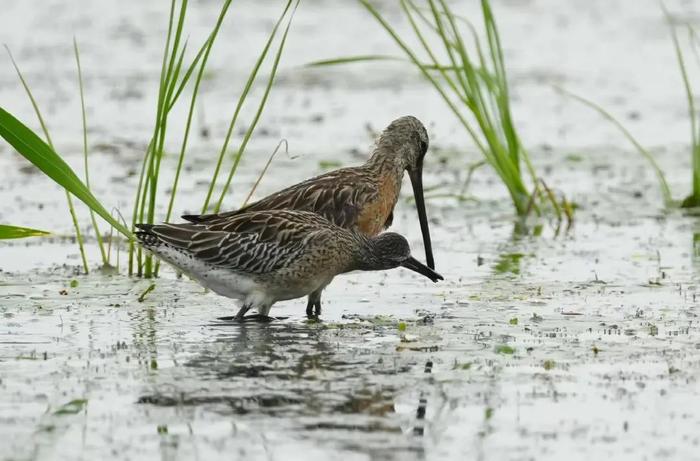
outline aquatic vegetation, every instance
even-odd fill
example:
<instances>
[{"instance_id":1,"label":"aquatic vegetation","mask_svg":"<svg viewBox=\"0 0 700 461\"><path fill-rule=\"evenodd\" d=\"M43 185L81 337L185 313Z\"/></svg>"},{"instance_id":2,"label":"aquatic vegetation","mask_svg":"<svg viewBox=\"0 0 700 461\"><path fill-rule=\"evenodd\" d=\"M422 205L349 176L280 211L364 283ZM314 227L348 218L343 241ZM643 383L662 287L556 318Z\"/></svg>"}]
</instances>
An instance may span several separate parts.
<instances>
[{"instance_id":1,"label":"aquatic vegetation","mask_svg":"<svg viewBox=\"0 0 700 461\"><path fill-rule=\"evenodd\" d=\"M86 408L88 401L87 399L75 399L70 401L63 405L53 412L53 414L59 416L70 415L74 415L82 412Z\"/></svg>"},{"instance_id":2,"label":"aquatic vegetation","mask_svg":"<svg viewBox=\"0 0 700 461\"><path fill-rule=\"evenodd\" d=\"M503 345L499 345L495 347L495 352L498 354L513 355L516 351L516 349L508 345L504 344Z\"/></svg>"},{"instance_id":3,"label":"aquatic vegetation","mask_svg":"<svg viewBox=\"0 0 700 461\"><path fill-rule=\"evenodd\" d=\"M656 161L652 153L641 144L623 124L608 111L601 106L589 99L571 92L555 85L558 91L578 101L595 110L614 125L634 147L637 152L647 160L657 178L665 207L670 208L678 206L685 208L700 207L700 119L697 114L697 109L695 101L696 96L692 88L684 54L678 35L678 27L662 2L662 6L670 31L687 101L689 119L691 130L691 191L690 195L681 201L674 200L673 196L663 171ZM700 43L697 33L690 24L683 24L688 33L692 49L700 64L700 55L697 50Z\"/></svg>"},{"instance_id":4,"label":"aquatic vegetation","mask_svg":"<svg viewBox=\"0 0 700 461\"><path fill-rule=\"evenodd\" d=\"M81 65L80 60L80 55L77 41L74 36L73 42L78 76L81 110L81 116L83 132L84 171L86 188L90 189L88 153L87 130L87 120L85 106L84 90ZM91 221L98 245L104 267L110 266L109 253L106 251L102 236L96 219L94 210L89 209Z\"/></svg>"},{"instance_id":5,"label":"aquatic vegetation","mask_svg":"<svg viewBox=\"0 0 700 461\"><path fill-rule=\"evenodd\" d=\"M82 71L77 41L74 41L82 113L85 178L84 183L57 151L52 142L42 116L28 86L13 59L13 64L34 108L46 138L46 143L33 131L4 109L0 107L0 135L16 150L45 174L65 189L85 272L88 273L88 264L71 197L75 196L86 204L90 210L92 223L104 265L108 267L112 244L106 249L94 214L98 215L129 240L129 273L147 277L157 275L158 265L134 245L133 232L135 223L153 223L157 220L168 220L172 213L184 160L199 88L206 73L207 60L232 0L223 2L215 25L189 65L185 65L187 42L184 31L188 0L171 0L168 29L161 69L153 133L143 158L132 213L130 226L112 216L90 190L87 133ZM237 168L265 107L274 81L294 13L300 0L288 0L250 74L236 105L202 209L207 211L221 171L225 153L242 107L255 83L281 25L286 21L283 34L277 45L270 73L265 78L265 89L258 104L253 121L248 125L224 184L220 187L219 198L212 211L218 211L230 187ZM157 200L164 194L159 191L160 174L169 124L169 115L193 75L195 77L175 172L172 184L166 197L168 204L166 215L156 219ZM267 170L268 164L261 174Z\"/></svg>"},{"instance_id":6,"label":"aquatic vegetation","mask_svg":"<svg viewBox=\"0 0 700 461\"><path fill-rule=\"evenodd\" d=\"M138 302L144 302L148 294L154 290L155 290L156 286L154 283L151 283L139 296L137 299Z\"/></svg>"},{"instance_id":7,"label":"aquatic vegetation","mask_svg":"<svg viewBox=\"0 0 700 461\"><path fill-rule=\"evenodd\" d=\"M695 103L695 95L690 83L690 78L686 66L683 52L679 40L676 28L669 13L665 8L662 2L662 7L669 25L677 59L683 82L687 100L690 124L691 126L691 147L692 175L691 179L692 191L690 195L684 199L681 205L683 207L695 207L700 206L700 121L697 114ZM693 46L697 46L695 42L696 38L694 30L690 25L686 25ZM692 48L696 53L697 58L697 48Z\"/></svg>"},{"instance_id":8,"label":"aquatic vegetation","mask_svg":"<svg viewBox=\"0 0 700 461\"><path fill-rule=\"evenodd\" d=\"M153 135L143 161L132 217L132 232L136 223L155 223L155 218L161 162L163 156L169 113L194 70L199 66L196 76L174 177L169 198L167 213L163 220L167 221L171 216L183 165L195 106L199 88L205 74L207 61L231 1L227 0L222 6L216 25L183 76L175 89L186 48L186 43L180 45L183 32L183 24L187 6L186 0L181 3L176 27L173 32L175 2L172 3L169 27L161 74L158 104L156 110L156 122ZM258 105L254 119L250 124L239 147L225 184L221 191L219 200L213 210L218 211L227 193L246 147L256 127L265 106L271 90L293 17L299 1L288 0L284 9L269 36L262 51L253 67L243 90L239 97L214 171L203 207L203 212L207 211L223 162L225 154L241 110L265 60L281 24L287 19L286 27L279 43L270 73L267 78L265 90ZM152 255L143 255L140 247L136 249L133 240L130 244L129 259L129 274L134 272L147 278L158 274L158 265L153 265ZM170 47L171 37L174 44Z\"/></svg>"},{"instance_id":9,"label":"aquatic vegetation","mask_svg":"<svg viewBox=\"0 0 700 461\"><path fill-rule=\"evenodd\" d=\"M187 41L182 40L184 25L188 4L187 0L181 0L176 26L175 23L176 1L172 0L171 4L166 42L162 62L158 93L154 131L144 156L133 211L131 228L132 232L137 222L154 223L158 193L158 186L170 111L199 63L202 60L193 91L176 172L173 184L168 215L169 216L176 192L190 129L192 116L203 72L206 66L206 61L231 2L227 0L222 6L216 25L188 68L180 80L180 74L187 45ZM138 275L149 277L154 275L153 259L151 255L144 256L140 248L136 249L132 240L129 251L129 274L134 272L134 254L136 253Z\"/></svg>"},{"instance_id":10,"label":"aquatic vegetation","mask_svg":"<svg viewBox=\"0 0 700 461\"><path fill-rule=\"evenodd\" d=\"M560 219L564 216L572 220L573 208L562 198L558 199L537 174L519 137L511 113L509 88L499 34L494 15L488 0L481 1L486 42L483 47L475 27L466 19L456 15L445 0L427 0L427 7L420 7L412 0L400 0L402 11L422 49L415 49L408 44L407 37L402 37L369 0L359 0L401 49L409 62L413 64L430 83L459 121L487 162L495 171L508 191L518 215L525 216L533 212L540 214L542 205L548 204ZM311 66L321 66L387 59L396 60L401 58L382 56L355 56L314 62ZM439 55L447 56L448 63L440 61Z\"/></svg>"},{"instance_id":11,"label":"aquatic vegetation","mask_svg":"<svg viewBox=\"0 0 700 461\"><path fill-rule=\"evenodd\" d=\"M56 151L36 134L4 109L0 108L0 135L23 156L68 192L80 200L117 230L127 237L131 236L130 231L110 214Z\"/></svg>"},{"instance_id":12,"label":"aquatic vegetation","mask_svg":"<svg viewBox=\"0 0 700 461\"><path fill-rule=\"evenodd\" d=\"M635 148L640 155L648 161L657 178L664 203L666 207L670 207L675 206L676 202L674 200L669 186L664 173L656 161L652 153L641 144L621 122L601 106L587 98L580 96L560 87L556 87L557 91L570 97L595 110L616 127Z\"/></svg>"},{"instance_id":13,"label":"aquatic vegetation","mask_svg":"<svg viewBox=\"0 0 700 461\"><path fill-rule=\"evenodd\" d=\"M31 103L46 139L49 145L51 150L54 150L52 141L47 127L38 105L32 93L28 84L15 61L9 48L5 45L5 48L9 56L21 83ZM84 248L83 240L77 219L70 191L67 188L65 192L71 218L83 265L86 274L89 270ZM13 143L8 140L8 142Z\"/></svg>"},{"instance_id":14,"label":"aquatic vegetation","mask_svg":"<svg viewBox=\"0 0 700 461\"><path fill-rule=\"evenodd\" d=\"M49 235L50 233L45 231L28 228L0 224L0 240L5 239L14 239Z\"/></svg>"},{"instance_id":15,"label":"aquatic vegetation","mask_svg":"<svg viewBox=\"0 0 700 461\"><path fill-rule=\"evenodd\" d=\"M521 260L528 255L521 253L506 253L499 256L498 260L494 266L494 272L501 274L510 274L519 275L521 271Z\"/></svg>"}]
</instances>

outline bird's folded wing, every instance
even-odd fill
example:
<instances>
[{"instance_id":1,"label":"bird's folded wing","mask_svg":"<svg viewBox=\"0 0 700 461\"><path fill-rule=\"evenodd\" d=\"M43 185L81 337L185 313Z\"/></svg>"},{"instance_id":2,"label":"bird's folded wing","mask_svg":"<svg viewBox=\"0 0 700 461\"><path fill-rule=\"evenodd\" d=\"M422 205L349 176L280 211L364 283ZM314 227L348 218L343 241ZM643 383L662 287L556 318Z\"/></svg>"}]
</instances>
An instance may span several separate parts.
<instances>
[{"instance_id":1,"label":"bird's folded wing","mask_svg":"<svg viewBox=\"0 0 700 461\"><path fill-rule=\"evenodd\" d=\"M228 219L238 214L253 211L288 209L307 211L319 214L323 216L334 224L346 228L356 227L363 203L374 202L378 193L377 187L356 169L348 168L331 172L295 185L273 194L238 210L219 214L187 215L182 218L195 223L204 223L211 224Z\"/></svg>"},{"instance_id":2,"label":"bird's folded wing","mask_svg":"<svg viewBox=\"0 0 700 461\"><path fill-rule=\"evenodd\" d=\"M164 224L153 226L150 232L169 245L192 256L198 260L214 266L242 272L260 274L274 271L287 266L302 253L313 240L329 237L329 229L313 225L312 221L306 222L303 217L295 216L296 220L290 220L278 215L266 213L245 213L214 224Z\"/></svg>"}]
</instances>

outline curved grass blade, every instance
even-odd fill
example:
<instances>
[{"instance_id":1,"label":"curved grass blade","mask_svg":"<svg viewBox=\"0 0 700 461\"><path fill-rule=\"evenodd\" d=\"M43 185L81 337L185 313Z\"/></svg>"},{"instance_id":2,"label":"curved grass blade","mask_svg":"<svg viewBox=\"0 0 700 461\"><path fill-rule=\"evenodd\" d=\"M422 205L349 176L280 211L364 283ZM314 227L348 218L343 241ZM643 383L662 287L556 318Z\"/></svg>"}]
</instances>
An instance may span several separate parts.
<instances>
[{"instance_id":1,"label":"curved grass blade","mask_svg":"<svg viewBox=\"0 0 700 461\"><path fill-rule=\"evenodd\" d=\"M170 197L166 214L165 221L169 221L173 207L178 188L180 176L184 160L195 107L200 86L202 79L210 53L231 2L231 0L226 0L221 10L215 26L209 37L206 41L203 55L192 93L187 119L180 150L176 170L171 189ZM160 265L158 261L155 266L154 275L158 275ZM199 53L196 60L199 61ZM181 55L180 63L183 61ZM184 56L184 46L182 53ZM188 78L186 74L185 78Z\"/></svg>"},{"instance_id":2,"label":"curved grass blade","mask_svg":"<svg viewBox=\"0 0 700 461\"><path fill-rule=\"evenodd\" d=\"M228 145L236 124L239 114L259 71L280 26L292 3L292 0L288 0L282 14L275 24L250 74L242 92L239 98L228 128L209 186L202 208L202 213L206 213L210 203L218 178Z\"/></svg>"},{"instance_id":3,"label":"curved grass blade","mask_svg":"<svg viewBox=\"0 0 700 461\"><path fill-rule=\"evenodd\" d=\"M79 49L75 36L73 39L74 51L76 62L80 97L83 133L83 149L84 157L85 183L88 189L91 190L89 175L87 132L87 125L85 105L84 94L84 89ZM98 226L94 211L89 209L91 221L93 227L104 266L109 266L109 259L106 251L104 247L103 239Z\"/></svg>"},{"instance_id":4,"label":"curved grass blade","mask_svg":"<svg viewBox=\"0 0 700 461\"><path fill-rule=\"evenodd\" d=\"M49 145L53 150L53 144L49 132L37 103L13 56L8 46L4 45L7 52L23 87L30 101ZM80 230L71 195L68 190L65 190L66 197L71 218L79 248L84 271L87 275L89 272L89 268L85 251L83 238Z\"/></svg>"},{"instance_id":5,"label":"curved grass blade","mask_svg":"<svg viewBox=\"0 0 700 461\"><path fill-rule=\"evenodd\" d=\"M15 239L31 237L51 235L49 232L35 229L19 227L18 226L4 225L0 224L0 239Z\"/></svg>"},{"instance_id":6,"label":"curved grass blade","mask_svg":"<svg viewBox=\"0 0 700 461\"><path fill-rule=\"evenodd\" d=\"M179 44L181 40L187 10L188 0L181 0L176 24L174 29L176 0L172 0L170 9L168 30L165 49L162 62L155 123L150 152L146 153L148 163L144 186L139 202L140 209L138 215L139 222L154 223L155 216L160 166L164 153L165 136L167 131L169 98L173 93L180 68L181 60L177 58L184 56L184 46L181 51ZM153 258L149 253L146 257L143 266L141 264L141 249L138 253L139 265L139 274L142 266L145 278L153 277Z\"/></svg>"},{"instance_id":7,"label":"curved grass blade","mask_svg":"<svg viewBox=\"0 0 700 461\"><path fill-rule=\"evenodd\" d=\"M690 77L688 72L676 29L670 14L662 1L661 6L670 29L676 56L682 78L687 101L691 130L691 149L692 171L692 193L682 204L683 207L695 207L700 205L700 127L698 120L694 93L690 81Z\"/></svg>"},{"instance_id":8,"label":"curved grass blade","mask_svg":"<svg viewBox=\"0 0 700 461\"><path fill-rule=\"evenodd\" d=\"M476 50L475 60L471 57L456 21L461 19L452 12L447 2L443 0L427 0L426 13L411 0L401 0L401 7L410 24L414 34L428 57L428 63L424 63L417 53L368 0L359 0L362 4L438 92L449 108L456 116L490 166L495 170L508 190L517 213L522 216L532 209L540 213L537 204L528 205L531 195L525 185L519 162L524 162L537 191L539 183L526 151L521 144L513 125L502 51L494 18L487 0L481 2L484 25L488 40L485 55L471 24L466 21L474 39ZM432 48L422 29L434 34L442 55L449 59L447 64L438 63L436 50ZM465 117L472 115L476 124ZM417 19L426 26L421 28Z\"/></svg>"},{"instance_id":9,"label":"curved grass blade","mask_svg":"<svg viewBox=\"0 0 700 461\"><path fill-rule=\"evenodd\" d=\"M132 233L124 226L113 218L64 160L43 140L10 113L0 107L0 135L19 153L57 183L93 210L118 231L128 238L133 239Z\"/></svg>"},{"instance_id":10,"label":"curved grass blade","mask_svg":"<svg viewBox=\"0 0 700 461\"><path fill-rule=\"evenodd\" d=\"M359 0L362 4L392 38L397 44L430 82L438 92L450 109L457 117L462 125L466 129L481 152L488 157L489 153L480 140L477 134L469 124L455 104L437 80L433 77L411 49L401 38L398 34L377 10L368 0Z\"/></svg>"},{"instance_id":11,"label":"curved grass blade","mask_svg":"<svg viewBox=\"0 0 700 461\"><path fill-rule=\"evenodd\" d=\"M201 64L199 68L192 93L188 114L176 170L174 181L165 219L166 223L170 218L173 207L185 154L186 148L199 89L209 55L220 28L232 0L226 0L223 6L214 29L207 40Z\"/></svg>"},{"instance_id":12,"label":"curved grass blade","mask_svg":"<svg viewBox=\"0 0 700 461\"><path fill-rule=\"evenodd\" d=\"M260 183L263 178L267 172L273 160L283 144L285 147L285 152L289 155L288 146L288 142L286 139L282 139L272 153L268 159L265 165L261 171L256 181L250 190L248 195L241 206L241 208L245 207L249 202Z\"/></svg>"},{"instance_id":13,"label":"curved grass blade","mask_svg":"<svg viewBox=\"0 0 700 461\"><path fill-rule=\"evenodd\" d=\"M233 164L223 188L218 202L215 208L215 213L219 212L224 199L227 193L240 161L245 151L245 149L255 129L264 109L277 73L278 66L283 52L287 37L296 11L301 0L297 0L294 5L286 27L281 39L263 95L253 119L249 127L244 136ZM290 0L282 17L285 15L291 1Z\"/></svg>"},{"instance_id":14,"label":"curved grass blade","mask_svg":"<svg viewBox=\"0 0 700 461\"><path fill-rule=\"evenodd\" d=\"M315 61L305 64L304 67L320 67L363 62L380 61L404 61L404 59L399 57L387 55L360 55L356 56L351 56Z\"/></svg>"},{"instance_id":15,"label":"curved grass blade","mask_svg":"<svg viewBox=\"0 0 700 461\"><path fill-rule=\"evenodd\" d=\"M655 173L657 177L665 206L670 207L674 206L675 202L672 197L671 191L666 180L664 172L657 163L653 155L645 148L638 141L627 129L621 122L616 119L613 115L597 104L583 97L558 86L553 87L559 92L564 94L598 112L599 114L612 123L648 162Z\"/></svg>"}]
</instances>

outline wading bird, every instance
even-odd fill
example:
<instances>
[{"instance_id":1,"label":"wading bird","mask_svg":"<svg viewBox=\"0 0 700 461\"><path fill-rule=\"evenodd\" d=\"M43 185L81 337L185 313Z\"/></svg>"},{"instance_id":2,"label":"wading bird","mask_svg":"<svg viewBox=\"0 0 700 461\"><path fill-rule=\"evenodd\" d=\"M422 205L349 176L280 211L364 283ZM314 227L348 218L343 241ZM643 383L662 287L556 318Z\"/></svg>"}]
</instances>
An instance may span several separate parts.
<instances>
[{"instance_id":1,"label":"wading bird","mask_svg":"<svg viewBox=\"0 0 700 461\"><path fill-rule=\"evenodd\" d=\"M404 172L407 171L411 181L425 250L427 265L434 270L434 262L423 193L422 177L423 161L428 148L428 136L424 126L416 117L404 116L393 121L381 134L370 158L364 165L335 170L291 186L235 211L216 214L186 215L181 218L193 223L218 225L225 222L234 216L252 211L290 209L307 211L319 214L338 226L355 230L367 236L376 236L391 225L393 218L393 210L398 199ZM321 290L310 293L306 311L308 316L319 315L321 310Z\"/></svg>"},{"instance_id":2,"label":"wading bird","mask_svg":"<svg viewBox=\"0 0 700 461\"><path fill-rule=\"evenodd\" d=\"M260 316L267 317L271 307L276 301L292 299L315 293L320 294L336 275L356 270L385 270L402 266L426 276L435 282L442 279L440 275L410 256L409 243L397 233L385 233L372 237L333 224L319 214L295 210L268 210L243 213L201 224L185 224L136 225L141 230L136 233L141 245L209 289L221 295L243 301L235 318L241 321L249 308L256 308Z\"/></svg>"}]
</instances>

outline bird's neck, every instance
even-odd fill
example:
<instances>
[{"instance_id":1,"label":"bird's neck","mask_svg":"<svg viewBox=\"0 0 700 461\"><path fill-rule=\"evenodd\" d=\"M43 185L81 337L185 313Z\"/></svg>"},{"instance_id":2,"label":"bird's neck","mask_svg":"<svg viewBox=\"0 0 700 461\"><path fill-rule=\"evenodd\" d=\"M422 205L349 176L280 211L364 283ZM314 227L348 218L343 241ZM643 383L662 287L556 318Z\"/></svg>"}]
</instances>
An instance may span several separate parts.
<instances>
[{"instance_id":1,"label":"bird's neck","mask_svg":"<svg viewBox=\"0 0 700 461\"><path fill-rule=\"evenodd\" d=\"M406 168L406 166L402 156L394 150L388 149L380 145L377 146L372 155L366 164L366 167L381 176L390 175L401 178Z\"/></svg>"},{"instance_id":2,"label":"bird's neck","mask_svg":"<svg viewBox=\"0 0 700 461\"><path fill-rule=\"evenodd\" d=\"M352 232L352 247L353 247L351 260L347 266L345 272L360 271L366 271L377 270L379 263L374 252L374 245L370 238L358 232Z\"/></svg>"}]
</instances>

